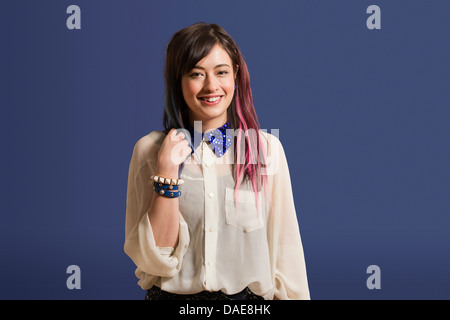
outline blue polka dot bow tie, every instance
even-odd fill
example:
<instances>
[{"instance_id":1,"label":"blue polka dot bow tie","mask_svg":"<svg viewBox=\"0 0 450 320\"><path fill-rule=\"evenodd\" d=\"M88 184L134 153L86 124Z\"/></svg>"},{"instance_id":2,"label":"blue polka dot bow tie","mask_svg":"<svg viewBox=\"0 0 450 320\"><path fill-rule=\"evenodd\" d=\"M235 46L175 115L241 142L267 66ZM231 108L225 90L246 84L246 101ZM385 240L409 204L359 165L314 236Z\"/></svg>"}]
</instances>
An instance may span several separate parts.
<instances>
[{"instance_id":1,"label":"blue polka dot bow tie","mask_svg":"<svg viewBox=\"0 0 450 320\"><path fill-rule=\"evenodd\" d=\"M226 133L226 129L229 129L229 122L227 122L222 126L212 131L205 133L206 140L213 151L219 157L223 156L228 149L231 145L231 136Z\"/></svg>"},{"instance_id":2,"label":"blue polka dot bow tie","mask_svg":"<svg viewBox=\"0 0 450 320\"><path fill-rule=\"evenodd\" d=\"M228 129L230 129L230 125L228 121L222 126L206 133L202 133L202 139L205 138L205 140L208 144L212 150L218 157L222 157L224 155L231 145L231 136L225 132ZM192 140L194 140L194 132L192 127L188 130L190 131ZM194 141L192 141L193 151L196 146L194 146Z\"/></svg>"}]
</instances>

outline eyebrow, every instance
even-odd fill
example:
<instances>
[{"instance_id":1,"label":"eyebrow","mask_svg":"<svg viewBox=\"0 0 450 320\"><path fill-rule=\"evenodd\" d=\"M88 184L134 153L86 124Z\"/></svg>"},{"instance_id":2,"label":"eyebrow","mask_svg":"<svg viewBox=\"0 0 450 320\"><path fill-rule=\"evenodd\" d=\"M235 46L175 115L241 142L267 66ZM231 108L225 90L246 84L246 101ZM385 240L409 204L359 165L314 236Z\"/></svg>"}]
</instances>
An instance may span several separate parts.
<instances>
[{"instance_id":1,"label":"eyebrow","mask_svg":"<svg viewBox=\"0 0 450 320\"><path fill-rule=\"evenodd\" d=\"M232 67L227 64L220 64L218 65L217 65L213 68L215 69L226 66L226 67L230 67L230 68ZM206 69L200 66L197 65L192 68L194 69L199 69L204 70Z\"/></svg>"}]
</instances>

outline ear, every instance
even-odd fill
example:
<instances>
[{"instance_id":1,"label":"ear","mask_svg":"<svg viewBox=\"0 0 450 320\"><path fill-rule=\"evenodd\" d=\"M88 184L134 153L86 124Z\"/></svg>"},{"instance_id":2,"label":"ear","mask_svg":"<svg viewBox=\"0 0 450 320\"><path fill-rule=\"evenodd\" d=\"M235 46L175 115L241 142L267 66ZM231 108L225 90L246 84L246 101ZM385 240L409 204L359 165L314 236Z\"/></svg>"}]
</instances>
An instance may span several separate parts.
<instances>
[{"instance_id":1,"label":"ear","mask_svg":"<svg viewBox=\"0 0 450 320\"><path fill-rule=\"evenodd\" d=\"M239 70L239 66L237 63L236 66L235 70L236 70L234 74L234 75L235 81Z\"/></svg>"}]
</instances>

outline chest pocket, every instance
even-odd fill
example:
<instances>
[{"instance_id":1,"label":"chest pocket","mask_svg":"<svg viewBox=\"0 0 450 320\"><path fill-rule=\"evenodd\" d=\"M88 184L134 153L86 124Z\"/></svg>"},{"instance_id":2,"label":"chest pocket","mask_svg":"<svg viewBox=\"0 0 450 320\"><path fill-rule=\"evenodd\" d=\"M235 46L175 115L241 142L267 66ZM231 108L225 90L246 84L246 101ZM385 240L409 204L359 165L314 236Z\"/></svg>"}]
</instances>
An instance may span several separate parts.
<instances>
[{"instance_id":1,"label":"chest pocket","mask_svg":"<svg viewBox=\"0 0 450 320\"><path fill-rule=\"evenodd\" d=\"M264 224L261 209L259 213L257 211L255 195L252 191L244 190L239 190L239 198L238 205L235 207L234 196L234 189L230 188L226 188L225 206L226 216L226 223L239 229L245 232L249 232L263 228ZM259 205L262 206L261 198L259 198Z\"/></svg>"}]
</instances>

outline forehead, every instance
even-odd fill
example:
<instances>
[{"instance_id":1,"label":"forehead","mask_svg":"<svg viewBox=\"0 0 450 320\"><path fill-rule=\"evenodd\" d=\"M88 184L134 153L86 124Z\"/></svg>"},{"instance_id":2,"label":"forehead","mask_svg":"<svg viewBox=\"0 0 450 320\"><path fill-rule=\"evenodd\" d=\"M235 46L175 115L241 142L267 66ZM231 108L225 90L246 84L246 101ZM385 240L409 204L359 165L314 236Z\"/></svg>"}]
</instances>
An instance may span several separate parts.
<instances>
[{"instance_id":1,"label":"forehead","mask_svg":"<svg viewBox=\"0 0 450 320\"><path fill-rule=\"evenodd\" d=\"M232 61L229 55L225 49L220 45L216 44L211 50L208 55L198 62L194 68L197 67L209 68L213 68L219 65L223 65L225 64L231 67L232 65Z\"/></svg>"}]
</instances>

